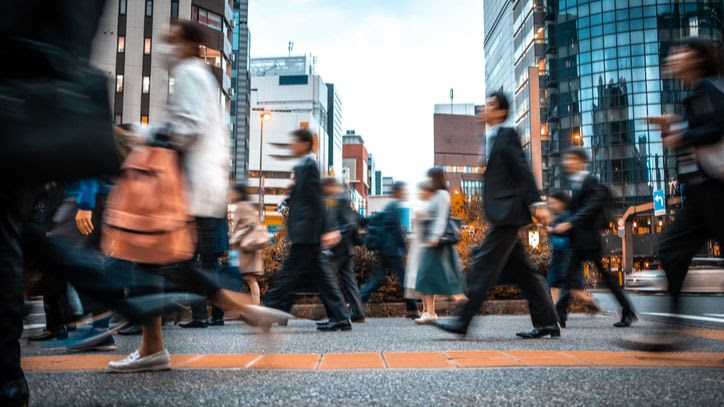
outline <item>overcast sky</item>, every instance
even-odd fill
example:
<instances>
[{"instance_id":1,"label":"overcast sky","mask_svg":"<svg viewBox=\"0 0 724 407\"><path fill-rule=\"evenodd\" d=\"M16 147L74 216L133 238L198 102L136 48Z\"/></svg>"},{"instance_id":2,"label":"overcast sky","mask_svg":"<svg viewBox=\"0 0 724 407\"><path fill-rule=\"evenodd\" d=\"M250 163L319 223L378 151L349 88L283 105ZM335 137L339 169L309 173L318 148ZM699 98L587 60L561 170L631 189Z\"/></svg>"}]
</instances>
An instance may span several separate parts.
<instances>
[{"instance_id":1,"label":"overcast sky","mask_svg":"<svg viewBox=\"0 0 724 407\"><path fill-rule=\"evenodd\" d=\"M422 178L425 170L433 164L433 112L435 103L449 103L449 89L453 87L456 103L480 103L484 102L483 53L483 0L249 0L249 24L251 32L251 57L287 55L288 41L294 41L293 55L312 54L317 57L316 72L328 83L334 83L339 91L343 105L343 129L354 129L363 136L368 150L376 159L378 168L386 175L412 182Z\"/></svg>"}]
</instances>

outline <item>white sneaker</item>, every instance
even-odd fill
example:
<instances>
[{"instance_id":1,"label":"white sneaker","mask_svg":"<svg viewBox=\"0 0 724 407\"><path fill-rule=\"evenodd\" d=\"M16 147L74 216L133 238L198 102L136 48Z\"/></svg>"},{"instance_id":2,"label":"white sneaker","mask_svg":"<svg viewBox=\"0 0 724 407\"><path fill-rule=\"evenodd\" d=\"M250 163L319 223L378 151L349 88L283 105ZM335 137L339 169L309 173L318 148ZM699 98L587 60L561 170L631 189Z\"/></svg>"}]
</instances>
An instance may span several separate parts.
<instances>
[{"instance_id":1,"label":"white sneaker","mask_svg":"<svg viewBox=\"0 0 724 407\"><path fill-rule=\"evenodd\" d=\"M438 316L436 315L431 315L427 313L423 313L419 318L415 319L415 323L418 324L422 325L427 324L433 324L433 323L438 321Z\"/></svg>"},{"instance_id":2,"label":"white sneaker","mask_svg":"<svg viewBox=\"0 0 724 407\"><path fill-rule=\"evenodd\" d=\"M123 359L118 361L112 361L108 363L106 370L112 372L133 372L152 371L171 370L171 363L170 356L167 350L163 350L145 357L140 357L140 354L138 350L131 353L130 355Z\"/></svg>"}]
</instances>

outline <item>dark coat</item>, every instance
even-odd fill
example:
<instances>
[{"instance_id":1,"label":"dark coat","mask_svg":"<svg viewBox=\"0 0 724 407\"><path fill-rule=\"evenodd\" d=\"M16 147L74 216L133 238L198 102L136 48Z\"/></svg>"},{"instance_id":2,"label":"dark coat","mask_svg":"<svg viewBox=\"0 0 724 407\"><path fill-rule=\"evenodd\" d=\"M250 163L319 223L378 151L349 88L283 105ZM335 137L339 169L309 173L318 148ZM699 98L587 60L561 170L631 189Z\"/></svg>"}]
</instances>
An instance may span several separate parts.
<instances>
[{"instance_id":1,"label":"dark coat","mask_svg":"<svg viewBox=\"0 0 724 407\"><path fill-rule=\"evenodd\" d=\"M495 225L521 226L529 224L531 220L530 205L541 200L532 174L522 149L518 135L513 128L501 127L494 139L484 178L484 189L483 194L485 213L488 220Z\"/></svg>"},{"instance_id":2,"label":"dark coat","mask_svg":"<svg viewBox=\"0 0 724 407\"><path fill-rule=\"evenodd\" d=\"M571 214L567 221L573 225L570 232L571 240L571 245L574 249L585 250L597 250L601 248L601 235L600 231L608 199L608 193L605 186L602 185L595 176L589 174L583 181L579 190L573 190L568 209Z\"/></svg>"},{"instance_id":3,"label":"dark coat","mask_svg":"<svg viewBox=\"0 0 724 407\"><path fill-rule=\"evenodd\" d=\"M290 241L295 244L320 245L321 236L326 230L326 213L321 190L320 173L316 161L310 157L305 157L294 169L294 184L291 192L287 200L289 211L287 221L287 228Z\"/></svg>"},{"instance_id":4,"label":"dark coat","mask_svg":"<svg viewBox=\"0 0 724 407\"><path fill-rule=\"evenodd\" d=\"M341 259L350 256L354 251L354 246L358 229L357 215L352 208L351 201L348 192L343 192L335 196L328 198L327 209L328 218L327 223L327 228L333 230L338 230L342 238L339 244L332 249L333 254L335 259Z\"/></svg>"},{"instance_id":5,"label":"dark coat","mask_svg":"<svg viewBox=\"0 0 724 407\"><path fill-rule=\"evenodd\" d=\"M399 201L394 200L387 204L384 210L383 220L385 225L386 237L387 235L386 241L383 247L380 251L380 255L391 257L404 257L407 251L405 235L402 225Z\"/></svg>"}]
</instances>

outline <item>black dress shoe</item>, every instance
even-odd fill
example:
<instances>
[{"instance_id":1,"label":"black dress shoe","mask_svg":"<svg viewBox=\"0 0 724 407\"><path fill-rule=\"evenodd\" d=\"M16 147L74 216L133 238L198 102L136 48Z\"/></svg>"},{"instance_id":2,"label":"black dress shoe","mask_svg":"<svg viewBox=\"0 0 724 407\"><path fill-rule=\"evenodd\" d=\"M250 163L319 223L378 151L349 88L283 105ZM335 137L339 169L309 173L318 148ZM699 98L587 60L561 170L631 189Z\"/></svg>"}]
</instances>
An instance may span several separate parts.
<instances>
[{"instance_id":1,"label":"black dress shoe","mask_svg":"<svg viewBox=\"0 0 724 407\"><path fill-rule=\"evenodd\" d=\"M55 331L51 331L45 330L41 333L37 335L27 337L29 341L46 341L50 340L55 339L63 340L68 338L68 331L66 327L62 326Z\"/></svg>"},{"instance_id":2,"label":"black dress shoe","mask_svg":"<svg viewBox=\"0 0 724 407\"><path fill-rule=\"evenodd\" d=\"M433 325L438 328L447 332L448 332L464 336L467 334L467 330L468 326L457 319L448 319L435 322Z\"/></svg>"},{"instance_id":3,"label":"black dress shoe","mask_svg":"<svg viewBox=\"0 0 724 407\"><path fill-rule=\"evenodd\" d=\"M560 328L557 326L544 326L540 327L537 327L530 331L526 332L519 332L515 334L521 338L528 339L536 339L544 337L550 335L551 338L556 337L560 337Z\"/></svg>"},{"instance_id":4,"label":"black dress shoe","mask_svg":"<svg viewBox=\"0 0 724 407\"><path fill-rule=\"evenodd\" d=\"M207 321L197 320L194 319L186 323L178 324L183 328L207 328L209 324L208 323Z\"/></svg>"},{"instance_id":5,"label":"black dress shoe","mask_svg":"<svg viewBox=\"0 0 724 407\"><path fill-rule=\"evenodd\" d=\"M29 392L25 378L7 382L0 385L0 405L13 407L20 406L28 406Z\"/></svg>"},{"instance_id":6,"label":"black dress shoe","mask_svg":"<svg viewBox=\"0 0 724 407\"><path fill-rule=\"evenodd\" d=\"M630 327L633 323L634 321L638 320L638 318L635 313L631 312L625 312L622 316L621 320L613 324L614 327L620 327L618 328L626 327Z\"/></svg>"},{"instance_id":7,"label":"black dress shoe","mask_svg":"<svg viewBox=\"0 0 724 407\"><path fill-rule=\"evenodd\" d=\"M224 326L224 320L223 318L219 318L219 319L214 318L209 321L208 326Z\"/></svg>"},{"instance_id":8,"label":"black dress shoe","mask_svg":"<svg viewBox=\"0 0 724 407\"><path fill-rule=\"evenodd\" d=\"M316 323L317 326L321 326L328 325L330 322L330 320L328 319L324 320L318 321Z\"/></svg>"},{"instance_id":9,"label":"black dress shoe","mask_svg":"<svg viewBox=\"0 0 724 407\"><path fill-rule=\"evenodd\" d=\"M350 331L352 328L351 322L348 320L341 321L333 322L331 321L325 325L317 326L317 330L325 332L342 331Z\"/></svg>"},{"instance_id":10,"label":"black dress shoe","mask_svg":"<svg viewBox=\"0 0 724 407\"><path fill-rule=\"evenodd\" d=\"M363 315L362 317L356 317L351 319L351 322L354 323L364 323L366 319Z\"/></svg>"},{"instance_id":11,"label":"black dress shoe","mask_svg":"<svg viewBox=\"0 0 724 407\"><path fill-rule=\"evenodd\" d=\"M561 328L566 328L566 321L560 321L559 324Z\"/></svg>"}]
</instances>

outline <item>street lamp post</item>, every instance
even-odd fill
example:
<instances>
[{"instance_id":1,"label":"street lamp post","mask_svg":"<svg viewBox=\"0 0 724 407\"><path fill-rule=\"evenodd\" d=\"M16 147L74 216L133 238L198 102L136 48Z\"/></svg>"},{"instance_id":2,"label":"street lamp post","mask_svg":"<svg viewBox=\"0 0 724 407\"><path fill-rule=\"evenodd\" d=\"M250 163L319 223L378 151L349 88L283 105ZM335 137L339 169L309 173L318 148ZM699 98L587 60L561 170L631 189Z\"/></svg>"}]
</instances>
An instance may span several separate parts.
<instances>
[{"instance_id":1,"label":"street lamp post","mask_svg":"<svg viewBox=\"0 0 724 407\"><path fill-rule=\"evenodd\" d=\"M263 140L264 122L269 120L271 117L271 113L267 111L263 111L260 116L260 151L259 174L259 186L258 190L259 194L259 217L260 221L264 222L265 218L264 213L264 188L263 165Z\"/></svg>"}]
</instances>

